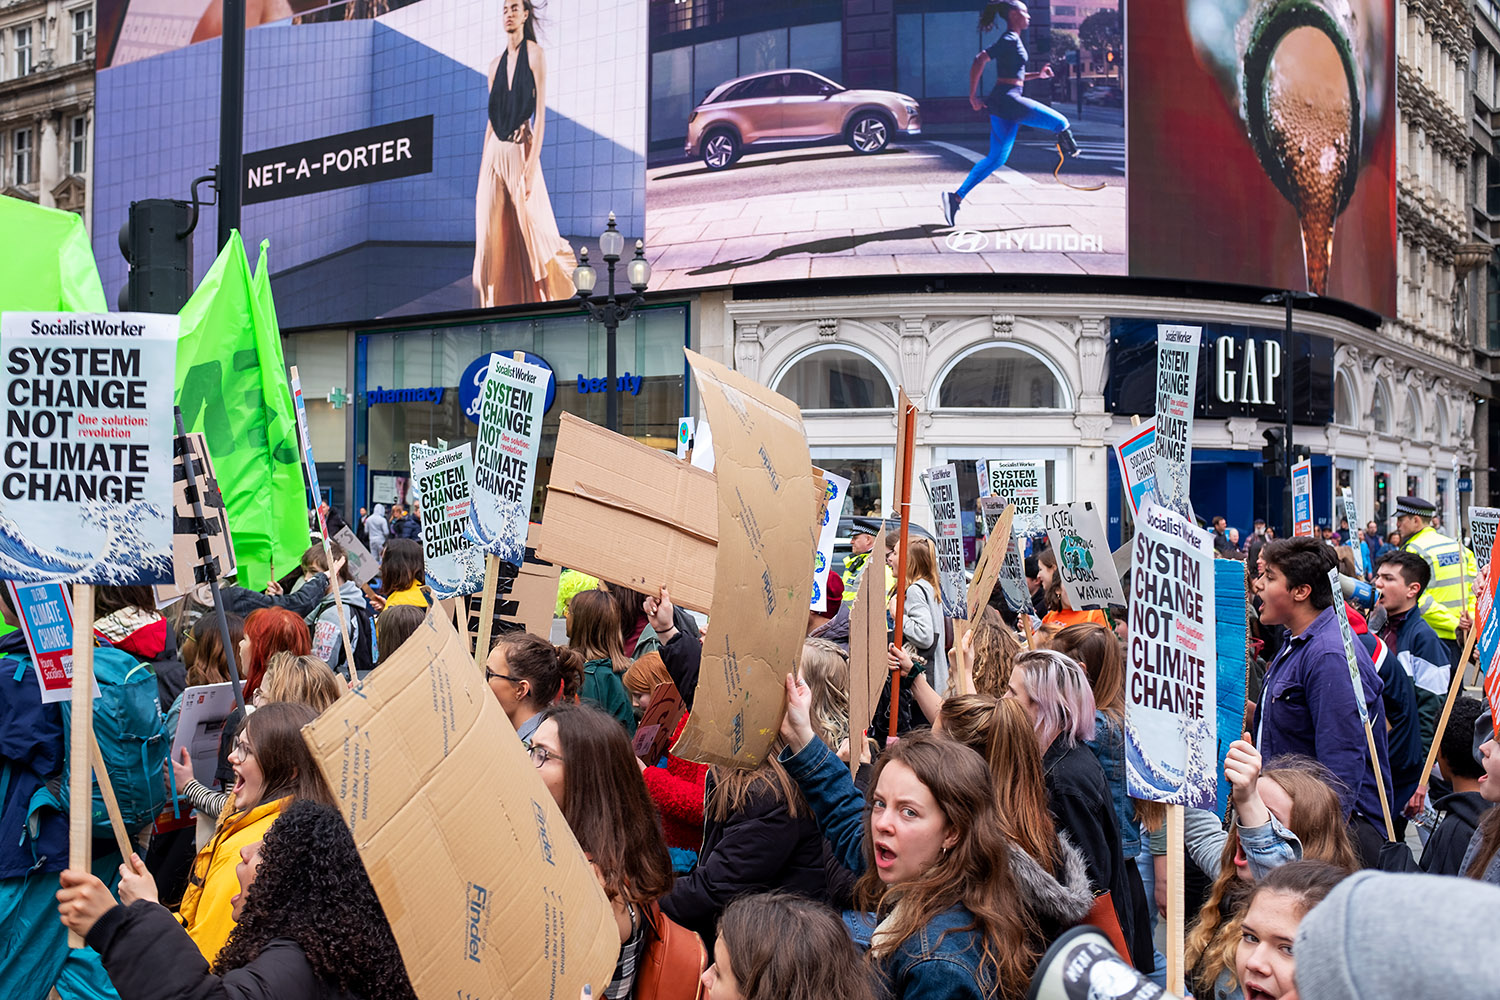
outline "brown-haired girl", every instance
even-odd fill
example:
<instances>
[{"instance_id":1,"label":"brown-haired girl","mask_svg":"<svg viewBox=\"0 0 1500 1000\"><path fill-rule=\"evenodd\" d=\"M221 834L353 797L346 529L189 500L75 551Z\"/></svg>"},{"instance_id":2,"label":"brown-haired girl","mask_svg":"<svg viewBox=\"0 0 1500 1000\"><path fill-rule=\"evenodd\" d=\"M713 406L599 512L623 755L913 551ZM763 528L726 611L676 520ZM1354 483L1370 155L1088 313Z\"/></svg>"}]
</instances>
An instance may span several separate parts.
<instances>
[{"instance_id":1,"label":"brown-haired girl","mask_svg":"<svg viewBox=\"0 0 1500 1000\"><path fill-rule=\"evenodd\" d=\"M875 1000L868 969L863 965L843 923L830 908L789 894L773 893L740 897L726 909L721 919L711 967L703 974L704 1000Z\"/></svg>"},{"instance_id":2,"label":"brown-haired girl","mask_svg":"<svg viewBox=\"0 0 1500 1000\"><path fill-rule=\"evenodd\" d=\"M583 677L583 661L578 652L565 646L556 646L533 634L521 632L505 634L493 641L485 666L485 678L522 742L528 741L541 721L540 713L559 699L573 701L577 700Z\"/></svg>"},{"instance_id":3,"label":"brown-haired girl","mask_svg":"<svg viewBox=\"0 0 1500 1000\"><path fill-rule=\"evenodd\" d=\"M619 614L615 603L605 591L591 590L577 593L569 603L566 616L569 645L584 659L581 697L596 704L621 722L632 735L636 729L636 720L631 702L620 677L632 664L624 649Z\"/></svg>"}]
</instances>

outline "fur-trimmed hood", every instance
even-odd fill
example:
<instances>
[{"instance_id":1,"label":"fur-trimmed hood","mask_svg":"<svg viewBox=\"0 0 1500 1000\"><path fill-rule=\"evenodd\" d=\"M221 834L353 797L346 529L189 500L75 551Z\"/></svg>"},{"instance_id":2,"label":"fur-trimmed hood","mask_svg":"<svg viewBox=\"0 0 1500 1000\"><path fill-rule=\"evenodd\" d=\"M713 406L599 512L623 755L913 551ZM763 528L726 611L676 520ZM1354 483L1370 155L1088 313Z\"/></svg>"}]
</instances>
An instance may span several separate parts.
<instances>
[{"instance_id":1,"label":"fur-trimmed hood","mask_svg":"<svg viewBox=\"0 0 1500 1000\"><path fill-rule=\"evenodd\" d=\"M1042 921L1054 921L1063 927L1070 927L1082 922L1093 908L1094 899L1082 854L1060 830L1058 834L1060 869L1058 877L1051 876L1026 852L1012 843L1010 854L1010 869L1019 889L1036 917Z\"/></svg>"}]
</instances>

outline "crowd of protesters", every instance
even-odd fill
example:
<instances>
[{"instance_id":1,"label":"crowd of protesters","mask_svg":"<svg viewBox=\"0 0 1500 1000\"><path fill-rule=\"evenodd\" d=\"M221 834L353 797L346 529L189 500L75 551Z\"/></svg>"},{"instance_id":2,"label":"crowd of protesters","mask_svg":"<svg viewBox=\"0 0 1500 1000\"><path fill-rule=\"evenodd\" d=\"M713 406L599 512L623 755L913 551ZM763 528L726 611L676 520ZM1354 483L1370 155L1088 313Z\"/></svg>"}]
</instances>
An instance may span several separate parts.
<instances>
[{"instance_id":1,"label":"crowd of protesters","mask_svg":"<svg viewBox=\"0 0 1500 1000\"><path fill-rule=\"evenodd\" d=\"M978 618L955 629L945 615L932 541L913 536L903 568L894 530L875 589L885 603L892 674L903 678L893 706L888 685L868 717L850 718L850 608L871 563L875 533L859 525L845 575L829 574L826 608L809 616L807 644L785 678L786 709L773 751L753 769L706 766L665 751L641 760L631 737L652 701L675 694L685 708L673 737L689 722L709 624L675 606L666 588L648 595L611 583L572 588L562 607L567 643L519 631L498 635L484 660L485 681L594 868L614 915L619 956L609 982L591 983L587 996L615 998L1023 998L1050 946L1075 926L1095 927L1140 976L1165 983L1160 927L1167 893L1164 806L1128 795L1123 616L1070 607L1044 539L1026 563L1032 606L1013 608L999 589ZM98 588L96 641L150 670L161 738L172 741L186 689L241 678L247 707L225 720L217 760L167 759L154 779L177 822L144 824L128 857L96 826L92 872L67 869L67 815L34 802L65 769L64 706L42 703L19 632L0 635L0 932L0 979L19 1000L173 997L381 1000L414 996L394 935L300 729L393 655L438 607L409 532L414 514L378 511L360 523L381 561L374 587L354 581L337 546L312 545L298 570L261 593L227 585L222 595L230 642L201 591L160 610L149 588ZM1461 636L1475 625L1467 595L1432 594L1430 505L1402 498L1401 534L1416 547L1371 546L1362 565L1376 595L1368 615L1348 609L1371 739L1360 724L1328 573L1348 554L1316 538L1276 539L1259 523L1242 544L1216 523L1216 554L1246 562L1250 674L1242 737L1224 753L1227 814L1186 810L1187 990L1199 998L1408 997L1440 981L1447 997L1497 996L1481 948L1483 919L1500 903L1500 756L1485 705L1463 696L1438 727ZM0 614L13 626L17 611L0 589ZM1438 768L1421 773L1434 744Z\"/></svg>"}]
</instances>

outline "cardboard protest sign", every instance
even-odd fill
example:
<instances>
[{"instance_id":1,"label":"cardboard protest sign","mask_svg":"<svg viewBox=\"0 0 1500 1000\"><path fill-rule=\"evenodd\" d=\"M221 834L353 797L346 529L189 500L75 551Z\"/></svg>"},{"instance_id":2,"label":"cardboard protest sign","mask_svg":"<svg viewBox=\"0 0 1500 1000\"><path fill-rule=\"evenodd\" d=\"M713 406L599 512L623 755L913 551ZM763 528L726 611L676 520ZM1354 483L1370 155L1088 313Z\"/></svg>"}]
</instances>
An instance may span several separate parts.
<instances>
[{"instance_id":1,"label":"cardboard protest sign","mask_svg":"<svg viewBox=\"0 0 1500 1000\"><path fill-rule=\"evenodd\" d=\"M484 572L483 554L466 535L470 517L470 489L473 475L468 443L421 459L412 471L420 499L425 581L437 598L445 598L473 593L482 587Z\"/></svg>"},{"instance_id":2,"label":"cardboard protest sign","mask_svg":"<svg viewBox=\"0 0 1500 1000\"><path fill-rule=\"evenodd\" d=\"M6 359L0 386L6 404L0 447L6 462L0 473L0 578L29 583L76 583L100 585L162 584L172 582L172 445L177 316L150 314L66 314L11 312L0 315L0 355Z\"/></svg>"},{"instance_id":3,"label":"cardboard protest sign","mask_svg":"<svg viewBox=\"0 0 1500 1000\"><path fill-rule=\"evenodd\" d=\"M814 579L810 611L821 612L827 608L826 584L833 557L839 521L850 484L846 478L815 468L813 473L824 481L826 502L820 520L819 536L814 561Z\"/></svg>"},{"instance_id":4,"label":"cardboard protest sign","mask_svg":"<svg viewBox=\"0 0 1500 1000\"><path fill-rule=\"evenodd\" d=\"M681 696L672 682L664 681L654 688L640 719L633 741L633 750L638 759L649 765L657 764L665 753L685 712L685 707ZM653 651L640 658L655 657L660 661L660 654Z\"/></svg>"},{"instance_id":5,"label":"cardboard protest sign","mask_svg":"<svg viewBox=\"0 0 1500 1000\"><path fill-rule=\"evenodd\" d=\"M1153 444L1155 454L1156 490L1160 503L1184 517L1191 519L1189 491L1197 369L1201 327L1164 325L1158 327L1157 381Z\"/></svg>"},{"instance_id":6,"label":"cardboard protest sign","mask_svg":"<svg viewBox=\"0 0 1500 1000\"><path fill-rule=\"evenodd\" d=\"M193 523L193 506L187 495L186 466L182 454L175 454L173 464L173 534L172 541L173 583L156 587L157 602L165 602L190 593L197 583L205 582L202 561L197 552L198 534ZM207 448L205 436L202 432L189 432L184 440L191 449L199 500L203 510L211 554L217 559L220 577L233 577L237 569L225 501Z\"/></svg>"},{"instance_id":7,"label":"cardboard protest sign","mask_svg":"<svg viewBox=\"0 0 1500 1000\"><path fill-rule=\"evenodd\" d=\"M379 573L379 562L355 534L347 524L334 534L333 538L344 550L350 572L356 581L362 584L369 584Z\"/></svg>"},{"instance_id":8,"label":"cardboard protest sign","mask_svg":"<svg viewBox=\"0 0 1500 1000\"><path fill-rule=\"evenodd\" d=\"M1153 505L1143 513L1133 545L1126 685L1126 749L1128 794L1138 799L1212 809L1216 800L1216 625L1212 598L1214 577L1212 535L1169 509Z\"/></svg>"},{"instance_id":9,"label":"cardboard protest sign","mask_svg":"<svg viewBox=\"0 0 1500 1000\"><path fill-rule=\"evenodd\" d=\"M621 947L612 910L574 835L447 616L430 612L424 624L356 690L347 693L302 732L345 817L398 944L416 995L423 1000L464 997L524 1000L577 997L586 983L608 983Z\"/></svg>"},{"instance_id":10,"label":"cardboard protest sign","mask_svg":"<svg viewBox=\"0 0 1500 1000\"><path fill-rule=\"evenodd\" d=\"M1366 564L1366 553L1358 538L1360 526L1357 509L1351 490L1347 487L1342 487L1340 495L1340 500L1343 511L1343 516L1348 526L1347 537L1343 540L1351 549L1356 567L1360 576L1363 577L1370 572Z\"/></svg>"},{"instance_id":11,"label":"cardboard protest sign","mask_svg":"<svg viewBox=\"0 0 1500 1000\"><path fill-rule=\"evenodd\" d=\"M997 580L1008 607L1018 613L1031 607L1031 598L1024 572L1024 563L1015 530L1004 531L1006 538L1003 560L998 571ZM985 520L988 533L993 536L997 530L1003 530L1006 524L1014 525L1015 508L1002 497L990 496L981 499L981 513ZM1004 522L1003 515L1007 507L1011 507L1012 519Z\"/></svg>"},{"instance_id":12,"label":"cardboard protest sign","mask_svg":"<svg viewBox=\"0 0 1500 1000\"><path fill-rule=\"evenodd\" d=\"M1500 508L1486 507L1471 507L1469 511L1469 546L1477 559L1481 561L1481 568L1485 566L1500 524Z\"/></svg>"},{"instance_id":13,"label":"cardboard protest sign","mask_svg":"<svg viewBox=\"0 0 1500 1000\"><path fill-rule=\"evenodd\" d=\"M1057 558L1059 576L1070 605L1077 610L1125 605L1124 595L1098 512L1090 501L1064 505L1049 505L1043 508L1043 521L1049 541Z\"/></svg>"},{"instance_id":14,"label":"cardboard protest sign","mask_svg":"<svg viewBox=\"0 0 1500 1000\"><path fill-rule=\"evenodd\" d=\"M1118 464L1122 482L1132 518L1138 519L1143 508L1157 502L1155 441L1156 423L1154 418L1130 428L1121 439L1115 442L1113 449Z\"/></svg>"},{"instance_id":15,"label":"cardboard protest sign","mask_svg":"<svg viewBox=\"0 0 1500 1000\"><path fill-rule=\"evenodd\" d=\"M1293 464L1290 474L1292 480L1293 502L1293 536L1314 536L1311 487L1311 464L1309 459Z\"/></svg>"},{"instance_id":16,"label":"cardboard protest sign","mask_svg":"<svg viewBox=\"0 0 1500 1000\"><path fill-rule=\"evenodd\" d=\"M675 605L702 612L708 611L713 595L715 556L718 535L717 486L714 474L565 412L560 419L544 514L535 547L540 558L649 595L667 585ZM701 453L704 424L700 424L697 454Z\"/></svg>"},{"instance_id":17,"label":"cardboard protest sign","mask_svg":"<svg viewBox=\"0 0 1500 1000\"><path fill-rule=\"evenodd\" d=\"M941 585L944 613L948 618L964 619L968 617L963 534L959 506L959 492L955 465L949 464L928 469L927 475L930 509L932 509L938 573Z\"/></svg>"},{"instance_id":18,"label":"cardboard protest sign","mask_svg":"<svg viewBox=\"0 0 1500 1000\"><path fill-rule=\"evenodd\" d=\"M849 713L850 765L851 776L857 774L860 754L854 751L871 721L877 701L890 673L887 651L887 619L883 591L884 587L883 574L866 572L861 575L850 623L850 646L848 692ZM883 524L875 538L873 552L884 552L885 530Z\"/></svg>"},{"instance_id":19,"label":"cardboard protest sign","mask_svg":"<svg viewBox=\"0 0 1500 1000\"><path fill-rule=\"evenodd\" d=\"M1008 508L1003 510L993 526L975 569L973 581L968 594L968 618L976 623L988 604L1003 567L1006 563L1009 550L1014 547L1015 539L1009 528L1015 512ZM959 641L957 634L954 642Z\"/></svg>"},{"instance_id":20,"label":"cardboard protest sign","mask_svg":"<svg viewBox=\"0 0 1500 1000\"><path fill-rule=\"evenodd\" d=\"M4 581L5 586L20 617L19 625L24 637L44 704L66 702L71 699L71 680L73 673L73 610L68 588L60 584L18 584L12 581ZM94 698L101 692L94 682Z\"/></svg>"},{"instance_id":21,"label":"cardboard protest sign","mask_svg":"<svg viewBox=\"0 0 1500 1000\"><path fill-rule=\"evenodd\" d=\"M521 564L526 543L537 460L541 442L545 396L553 374L549 369L492 353L478 401L479 415L478 441L473 463L472 498L466 536L483 551L513 565Z\"/></svg>"},{"instance_id":22,"label":"cardboard protest sign","mask_svg":"<svg viewBox=\"0 0 1500 1000\"><path fill-rule=\"evenodd\" d=\"M235 702L230 682L190 687L183 692L178 724L171 751L171 759L176 760L183 749L188 751L196 779L210 789L217 788L216 772L223 728L235 708Z\"/></svg>"},{"instance_id":23,"label":"cardboard protest sign","mask_svg":"<svg viewBox=\"0 0 1500 1000\"><path fill-rule=\"evenodd\" d=\"M714 626L705 642L693 713L675 749L676 755L700 762L745 768L756 766L772 748L784 708L786 672L798 663L806 634L816 536L816 505L809 452L799 410L796 404L722 365L687 350L707 419L714 426L719 528L714 583Z\"/></svg>"},{"instance_id":24,"label":"cardboard protest sign","mask_svg":"<svg viewBox=\"0 0 1500 1000\"><path fill-rule=\"evenodd\" d=\"M1035 461L1003 461L991 460L986 463L989 479L989 497L999 500L999 510L1009 503L1017 507L1012 529L1016 534L1027 537L1043 532L1040 512L1042 505L1048 502L1045 490L1044 463Z\"/></svg>"}]
</instances>

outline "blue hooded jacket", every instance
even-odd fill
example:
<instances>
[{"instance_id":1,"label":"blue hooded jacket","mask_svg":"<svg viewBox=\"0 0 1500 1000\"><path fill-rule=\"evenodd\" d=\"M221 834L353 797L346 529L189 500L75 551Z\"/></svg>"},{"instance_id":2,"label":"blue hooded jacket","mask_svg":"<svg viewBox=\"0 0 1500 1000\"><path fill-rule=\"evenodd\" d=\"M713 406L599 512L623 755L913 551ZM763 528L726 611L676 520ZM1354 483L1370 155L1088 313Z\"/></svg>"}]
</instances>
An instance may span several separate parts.
<instances>
[{"instance_id":1,"label":"blue hooded jacket","mask_svg":"<svg viewBox=\"0 0 1500 1000\"><path fill-rule=\"evenodd\" d=\"M56 703L44 705L21 630L0 637L0 784L5 787L0 799L0 879L24 877L33 871L59 872L68 866L68 824L66 814L43 809L39 814L40 826L34 839L26 835L27 810L32 796L49 778L60 774L63 763L64 747L61 709Z\"/></svg>"}]
</instances>

